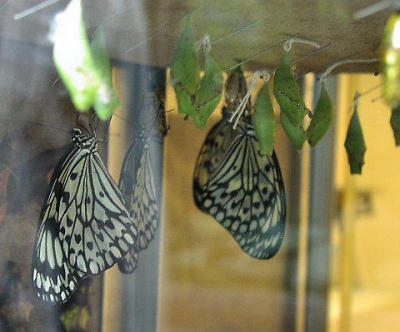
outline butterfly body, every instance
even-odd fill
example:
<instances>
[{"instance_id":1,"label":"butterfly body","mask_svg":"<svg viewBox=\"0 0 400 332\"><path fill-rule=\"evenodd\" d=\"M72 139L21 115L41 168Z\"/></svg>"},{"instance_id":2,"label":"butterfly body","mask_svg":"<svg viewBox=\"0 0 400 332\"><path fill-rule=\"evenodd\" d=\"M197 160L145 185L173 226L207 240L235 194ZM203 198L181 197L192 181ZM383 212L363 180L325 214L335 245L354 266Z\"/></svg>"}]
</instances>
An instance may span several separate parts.
<instances>
[{"instance_id":1,"label":"butterfly body","mask_svg":"<svg viewBox=\"0 0 400 332\"><path fill-rule=\"evenodd\" d=\"M66 301L76 289L80 280L88 275L95 275L109 268L119 261L137 243L137 229L125 205L124 198L105 167L98 153L96 138L88 134L83 134L80 129L73 129L72 147L59 162L54 171L39 219L39 224L34 251L32 267L33 284L38 296L44 300L55 303Z\"/></svg>"}]
</instances>

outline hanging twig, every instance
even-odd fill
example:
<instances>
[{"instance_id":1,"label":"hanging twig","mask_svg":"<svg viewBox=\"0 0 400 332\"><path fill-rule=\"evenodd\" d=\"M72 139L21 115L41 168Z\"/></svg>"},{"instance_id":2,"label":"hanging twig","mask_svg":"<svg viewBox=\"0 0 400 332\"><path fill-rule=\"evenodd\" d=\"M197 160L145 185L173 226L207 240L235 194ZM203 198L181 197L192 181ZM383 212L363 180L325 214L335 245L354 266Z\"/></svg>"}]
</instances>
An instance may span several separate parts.
<instances>
[{"instance_id":1,"label":"hanging twig","mask_svg":"<svg viewBox=\"0 0 400 332\"><path fill-rule=\"evenodd\" d=\"M347 59L338 61L329 66L321 76L321 81L324 81L329 74L336 68L339 66L346 64L357 63L371 63L378 62L381 60L378 58L373 58L369 59Z\"/></svg>"},{"instance_id":2,"label":"hanging twig","mask_svg":"<svg viewBox=\"0 0 400 332\"><path fill-rule=\"evenodd\" d=\"M234 65L230 67L225 68L224 70L226 71L230 71L242 65L247 62L252 60L264 54L274 48L280 45L290 39L298 35L299 34L295 35L295 36L287 38L276 43L256 53Z\"/></svg>"},{"instance_id":3,"label":"hanging twig","mask_svg":"<svg viewBox=\"0 0 400 332\"><path fill-rule=\"evenodd\" d=\"M316 48L320 48L320 44L314 41L297 37L290 37L284 44L284 50L288 52L291 50L293 43L297 43L304 44L312 46Z\"/></svg>"}]
</instances>

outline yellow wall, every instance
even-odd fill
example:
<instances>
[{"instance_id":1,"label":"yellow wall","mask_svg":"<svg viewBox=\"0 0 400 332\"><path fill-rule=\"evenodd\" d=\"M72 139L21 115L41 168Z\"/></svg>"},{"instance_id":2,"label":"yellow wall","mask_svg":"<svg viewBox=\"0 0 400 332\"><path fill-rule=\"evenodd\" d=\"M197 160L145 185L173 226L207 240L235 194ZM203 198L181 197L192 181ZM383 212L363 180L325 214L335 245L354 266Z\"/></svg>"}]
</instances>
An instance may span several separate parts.
<instances>
[{"instance_id":1,"label":"yellow wall","mask_svg":"<svg viewBox=\"0 0 400 332\"><path fill-rule=\"evenodd\" d=\"M213 219L196 208L192 196L192 182L195 163L199 150L210 128L221 116L218 108L204 130L197 129L190 120L184 120L183 116L175 111L168 113L168 121L171 129L165 141L164 170L164 203L161 258L159 311L159 323L158 330L163 332L192 331L233 331L264 332L268 326L268 331L282 331L282 324L286 307L286 296L285 289L287 253L287 241L283 242L283 247L273 259L265 261L254 259L243 253L230 234ZM285 180L291 166L285 159L285 145L280 143L278 154ZM170 84L168 86L166 109L176 109L174 93Z\"/></svg>"},{"instance_id":2,"label":"yellow wall","mask_svg":"<svg viewBox=\"0 0 400 332\"><path fill-rule=\"evenodd\" d=\"M370 74L357 75L341 75L339 90L339 122L336 146L336 187L339 194L341 217L335 220L333 227L332 285L330 315L331 331L348 332L375 331L396 332L400 330L400 241L400 148L395 147L392 131L389 123L390 109L379 96L382 94L381 79ZM352 98L357 90L361 93L372 90L376 86L380 87L360 98L359 115L363 129L367 147L363 175L350 177L346 154L343 145L352 106Z\"/></svg>"}]
</instances>

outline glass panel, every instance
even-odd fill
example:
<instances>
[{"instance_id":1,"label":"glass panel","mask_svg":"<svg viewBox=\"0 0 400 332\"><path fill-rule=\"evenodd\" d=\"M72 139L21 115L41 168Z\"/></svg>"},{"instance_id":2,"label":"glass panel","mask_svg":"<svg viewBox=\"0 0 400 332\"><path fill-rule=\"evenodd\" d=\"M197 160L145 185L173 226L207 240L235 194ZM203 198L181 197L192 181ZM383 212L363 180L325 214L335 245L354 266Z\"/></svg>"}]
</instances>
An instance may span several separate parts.
<instances>
[{"instance_id":1,"label":"glass panel","mask_svg":"<svg viewBox=\"0 0 400 332\"><path fill-rule=\"evenodd\" d=\"M400 286L400 272L398 265L400 250L398 238L400 217L398 187L400 180L398 169L400 162L399 150L395 146L393 134L389 123L391 111L382 98L381 78L370 75L340 75L340 117L336 147L337 155L335 183L338 201L336 215L332 228L333 232L332 241L332 269L330 293L329 332L398 331L400 324L400 298L397 293ZM352 107L352 99L355 91L368 92L360 99L359 114L367 147L362 176L349 176L349 172L343 143Z\"/></svg>"},{"instance_id":2,"label":"glass panel","mask_svg":"<svg viewBox=\"0 0 400 332\"><path fill-rule=\"evenodd\" d=\"M51 306L38 299L32 286L32 256L39 216L49 181L55 167L62 156L68 151L71 140L71 128L76 125L74 111L63 86L59 84L52 85L57 77L49 49L22 42L0 39L0 98L1 102L0 123L0 272L0 331L60 331L67 327L81 328L88 330L100 330L102 276L83 280L78 293L68 304L61 306ZM104 137L104 128L99 127L97 132L99 137ZM100 154L104 157L104 144L99 143Z\"/></svg>"},{"instance_id":3,"label":"glass panel","mask_svg":"<svg viewBox=\"0 0 400 332\"><path fill-rule=\"evenodd\" d=\"M194 167L199 150L210 128L220 117L220 108L207 126L202 132L176 112L168 112L168 122L171 129L165 143L164 200L163 231L162 240L158 331L266 331L294 330L297 275L292 273L296 271L298 248L298 240L297 236L299 200L298 192L300 180L299 154L293 151L280 128L277 134L277 152L284 178L289 203L288 207L289 213L285 237L282 247L274 259L264 261L251 258L242 251L230 234L211 217L201 212L194 204L192 186ZM176 108L175 99L170 85L167 85L167 110Z\"/></svg>"}]
</instances>

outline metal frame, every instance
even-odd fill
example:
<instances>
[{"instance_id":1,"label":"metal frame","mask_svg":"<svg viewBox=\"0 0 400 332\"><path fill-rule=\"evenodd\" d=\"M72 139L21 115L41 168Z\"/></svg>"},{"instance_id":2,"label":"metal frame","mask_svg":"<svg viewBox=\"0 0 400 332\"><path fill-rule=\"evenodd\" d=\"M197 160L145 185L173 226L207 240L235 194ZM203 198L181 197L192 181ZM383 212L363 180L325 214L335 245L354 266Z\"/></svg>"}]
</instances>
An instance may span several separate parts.
<instances>
[{"instance_id":1,"label":"metal frame","mask_svg":"<svg viewBox=\"0 0 400 332\"><path fill-rule=\"evenodd\" d=\"M160 225L156 233L154 238L147 249L140 252L139 256L138 267L132 274L122 274L117 277L119 285L115 291L120 294L113 301L118 301L117 306L119 309L119 317L108 317L112 320L119 319L118 327L113 325L103 326L103 331L108 332L116 327L120 332L129 331L157 331L157 325L158 286L160 258L160 237L162 220L160 215ZM115 64L122 69L122 84L127 89L124 102L126 117L129 122L128 131L133 135L128 135L133 137L140 128L138 128L143 99L143 95L147 92L152 91L165 91L165 85L166 73L165 69L136 64L120 63ZM155 177L156 192L160 194L159 196L160 202L162 197L163 139L159 138L160 144L151 145L151 155L154 159L153 170ZM105 292L113 292L113 289L106 289ZM131 142L127 141L125 145L129 146ZM162 210L160 205L160 214Z\"/></svg>"},{"instance_id":2,"label":"metal frame","mask_svg":"<svg viewBox=\"0 0 400 332\"><path fill-rule=\"evenodd\" d=\"M330 227L333 193L332 194L333 184L335 121L333 121L333 125L328 132L319 143L311 152L310 185L309 223L307 281L306 290L305 332L313 332L317 331L322 332L327 330L327 316L330 261ZM336 76L327 80L325 84L333 104L333 109L335 109L336 100ZM321 82L317 79L314 90L314 104L316 104L321 87Z\"/></svg>"}]
</instances>

